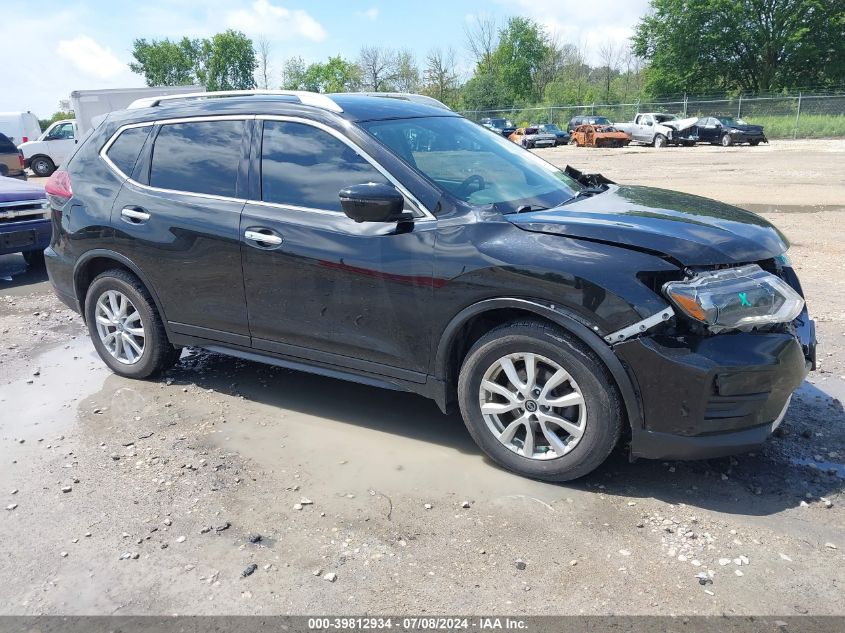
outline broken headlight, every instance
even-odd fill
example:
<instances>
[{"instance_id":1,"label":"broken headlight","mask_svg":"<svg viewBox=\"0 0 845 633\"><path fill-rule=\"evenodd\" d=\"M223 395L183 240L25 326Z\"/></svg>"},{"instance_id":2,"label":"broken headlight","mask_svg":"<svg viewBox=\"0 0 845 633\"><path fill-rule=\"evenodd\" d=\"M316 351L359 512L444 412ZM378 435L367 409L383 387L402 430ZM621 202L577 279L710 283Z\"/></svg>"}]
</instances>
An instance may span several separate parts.
<instances>
[{"instance_id":1,"label":"broken headlight","mask_svg":"<svg viewBox=\"0 0 845 633\"><path fill-rule=\"evenodd\" d=\"M726 330L748 330L769 324L790 322L800 314L804 305L804 299L780 278L765 271L755 264L700 274L688 280L667 282L662 289L665 296L686 315L699 322L706 324L709 330L716 333Z\"/></svg>"}]
</instances>

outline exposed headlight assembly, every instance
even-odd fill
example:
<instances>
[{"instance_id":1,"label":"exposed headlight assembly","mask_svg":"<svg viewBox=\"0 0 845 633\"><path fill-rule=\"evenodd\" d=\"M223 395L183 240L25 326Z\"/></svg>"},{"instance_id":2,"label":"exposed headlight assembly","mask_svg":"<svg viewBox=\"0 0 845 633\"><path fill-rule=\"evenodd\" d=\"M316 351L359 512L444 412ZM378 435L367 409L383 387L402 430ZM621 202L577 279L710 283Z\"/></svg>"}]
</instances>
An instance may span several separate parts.
<instances>
[{"instance_id":1,"label":"exposed headlight assembly","mask_svg":"<svg viewBox=\"0 0 845 633\"><path fill-rule=\"evenodd\" d=\"M804 305L804 299L780 278L765 271L755 264L700 274L689 280L668 282L662 288L664 294L674 305L691 318L706 325L710 331L716 333L726 330L736 330L747 331L759 326L793 321L801 312Z\"/></svg>"}]
</instances>

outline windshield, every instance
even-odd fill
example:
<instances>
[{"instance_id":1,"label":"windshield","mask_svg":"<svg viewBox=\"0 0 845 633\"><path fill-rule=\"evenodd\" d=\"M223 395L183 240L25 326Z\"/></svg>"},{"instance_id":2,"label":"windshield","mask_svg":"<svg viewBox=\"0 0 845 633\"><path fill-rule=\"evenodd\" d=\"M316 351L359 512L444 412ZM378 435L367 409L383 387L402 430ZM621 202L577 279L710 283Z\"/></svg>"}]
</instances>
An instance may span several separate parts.
<instances>
[{"instance_id":1,"label":"windshield","mask_svg":"<svg viewBox=\"0 0 845 633\"><path fill-rule=\"evenodd\" d=\"M477 205L492 205L502 213L511 213L527 206L534 210L556 206L571 198L581 189L580 185L557 168L503 137L492 134L463 117L424 117L416 118L361 122L361 126L406 162L442 189L464 202Z\"/></svg>"},{"instance_id":2,"label":"windshield","mask_svg":"<svg viewBox=\"0 0 845 633\"><path fill-rule=\"evenodd\" d=\"M611 125L611 121L605 117L590 117L588 122L594 125Z\"/></svg>"},{"instance_id":3,"label":"windshield","mask_svg":"<svg viewBox=\"0 0 845 633\"><path fill-rule=\"evenodd\" d=\"M747 125L745 121L741 119L736 119L732 117L719 117L719 121L725 126Z\"/></svg>"},{"instance_id":4,"label":"windshield","mask_svg":"<svg viewBox=\"0 0 845 633\"><path fill-rule=\"evenodd\" d=\"M660 122L673 121L677 119L678 118L674 115L669 115L657 114L659 115L655 115L655 117L656 121Z\"/></svg>"},{"instance_id":5,"label":"windshield","mask_svg":"<svg viewBox=\"0 0 845 633\"><path fill-rule=\"evenodd\" d=\"M554 133L554 132L558 132L561 130L554 124L545 124L539 127L544 131Z\"/></svg>"}]
</instances>

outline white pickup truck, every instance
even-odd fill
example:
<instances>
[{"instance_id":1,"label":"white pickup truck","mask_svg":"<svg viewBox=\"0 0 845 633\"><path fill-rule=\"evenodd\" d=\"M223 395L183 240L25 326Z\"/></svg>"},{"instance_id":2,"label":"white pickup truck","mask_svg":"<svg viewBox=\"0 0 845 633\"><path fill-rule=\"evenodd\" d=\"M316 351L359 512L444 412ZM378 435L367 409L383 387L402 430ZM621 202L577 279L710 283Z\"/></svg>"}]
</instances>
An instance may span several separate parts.
<instances>
[{"instance_id":1,"label":"white pickup truck","mask_svg":"<svg viewBox=\"0 0 845 633\"><path fill-rule=\"evenodd\" d=\"M80 90L71 93L71 99L76 119L56 121L36 139L23 143L18 147L24 154L25 166L33 170L36 176L49 176L63 163L73 150L78 140L88 132L107 113L125 108L134 101L143 98L204 91L203 86L167 86L124 89Z\"/></svg>"},{"instance_id":2,"label":"white pickup truck","mask_svg":"<svg viewBox=\"0 0 845 633\"><path fill-rule=\"evenodd\" d=\"M613 124L617 129L626 133L631 137L632 141L650 145L659 148L665 147L670 144L679 144L684 142L679 136L679 132L695 124L698 119L697 117L678 119L674 114L656 113L638 113L633 122Z\"/></svg>"}]
</instances>

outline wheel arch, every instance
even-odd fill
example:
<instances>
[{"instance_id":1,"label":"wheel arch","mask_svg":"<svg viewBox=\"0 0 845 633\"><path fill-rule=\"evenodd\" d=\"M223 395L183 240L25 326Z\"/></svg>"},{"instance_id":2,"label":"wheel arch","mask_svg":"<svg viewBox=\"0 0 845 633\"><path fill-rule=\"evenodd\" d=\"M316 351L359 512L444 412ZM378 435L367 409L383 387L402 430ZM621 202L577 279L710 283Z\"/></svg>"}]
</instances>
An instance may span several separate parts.
<instances>
[{"instance_id":1,"label":"wheel arch","mask_svg":"<svg viewBox=\"0 0 845 633\"><path fill-rule=\"evenodd\" d=\"M85 303L87 292L94 278L106 270L115 269L125 270L136 276L150 294L169 337L170 333L167 320L160 301L153 287L137 265L125 256L119 253L105 249L94 249L81 255L74 268L73 276L74 290L83 319L85 319Z\"/></svg>"},{"instance_id":2,"label":"wheel arch","mask_svg":"<svg viewBox=\"0 0 845 633\"><path fill-rule=\"evenodd\" d=\"M475 341L496 325L527 316L537 318L553 323L590 348L606 366L619 390L630 426L634 429L642 428L643 422L642 410L633 381L620 361L603 339L578 317L557 306L553 307L538 301L516 298L499 298L484 300L465 308L454 317L445 328L440 338L435 357L435 377L445 384L448 404L454 400L458 372L463 359Z\"/></svg>"}]
</instances>

